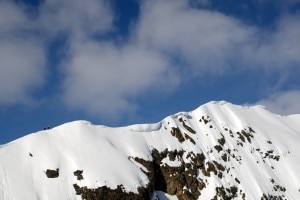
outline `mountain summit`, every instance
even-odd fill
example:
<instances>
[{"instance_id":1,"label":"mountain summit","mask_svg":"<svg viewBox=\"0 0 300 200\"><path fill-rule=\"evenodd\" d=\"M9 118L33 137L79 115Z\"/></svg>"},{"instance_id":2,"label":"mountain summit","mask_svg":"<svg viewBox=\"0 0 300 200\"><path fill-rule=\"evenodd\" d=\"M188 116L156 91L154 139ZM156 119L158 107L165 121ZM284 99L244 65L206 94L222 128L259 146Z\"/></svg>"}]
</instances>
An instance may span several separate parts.
<instances>
[{"instance_id":1,"label":"mountain summit","mask_svg":"<svg viewBox=\"0 0 300 200\"><path fill-rule=\"evenodd\" d=\"M77 121L64 124L55 128L34 133L7 144L0 146L0 200L7 200L24 199L37 200L56 199L60 200L77 199L122 199L135 200L144 199L159 200L174 199L185 200L208 199L263 199L300 199L300 115L281 116L272 113L261 106L242 107L226 102L210 102L190 112L181 112L165 118L160 123L131 125L126 127L112 128L104 126L94 125L86 121Z\"/></svg>"}]
</instances>

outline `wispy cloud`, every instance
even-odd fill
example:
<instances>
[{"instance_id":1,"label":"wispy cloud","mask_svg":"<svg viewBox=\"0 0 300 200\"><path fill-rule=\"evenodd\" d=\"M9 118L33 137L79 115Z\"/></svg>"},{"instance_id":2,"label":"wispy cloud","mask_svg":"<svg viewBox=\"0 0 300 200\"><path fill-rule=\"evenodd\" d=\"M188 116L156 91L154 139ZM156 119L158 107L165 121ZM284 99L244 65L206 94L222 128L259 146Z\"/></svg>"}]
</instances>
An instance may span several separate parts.
<instances>
[{"instance_id":1,"label":"wispy cloud","mask_svg":"<svg viewBox=\"0 0 300 200\"><path fill-rule=\"evenodd\" d=\"M0 1L0 105L27 104L33 100L31 94L34 89L38 88L43 84L46 71L45 64L45 55L43 45L39 38L32 37L34 31L32 22L29 20L27 15L22 11L22 7L9 1Z\"/></svg>"},{"instance_id":2,"label":"wispy cloud","mask_svg":"<svg viewBox=\"0 0 300 200\"><path fill-rule=\"evenodd\" d=\"M65 72L66 78L64 86L64 97L67 105L72 107L79 108L94 114L105 114L105 117L113 117L125 112L132 112L137 106L134 102L134 98L142 94L148 93L152 90L171 90L178 82L178 78L172 71L163 57L155 52L144 49L137 46L128 44L119 48L111 43L102 43L91 40L74 45L72 51L73 53L65 64L66 71Z\"/></svg>"},{"instance_id":3,"label":"wispy cloud","mask_svg":"<svg viewBox=\"0 0 300 200\"><path fill-rule=\"evenodd\" d=\"M110 5L108 1L100 0L91 0L87 1L75 0L47 0L39 7L39 14L38 21L40 26L49 34L56 34L63 33L68 34L73 37L84 36L92 36L105 33L113 28L112 24L114 15Z\"/></svg>"},{"instance_id":4,"label":"wispy cloud","mask_svg":"<svg viewBox=\"0 0 300 200\"><path fill-rule=\"evenodd\" d=\"M298 38L300 26L296 24L299 20L299 15L285 16L279 20L275 30L265 30L261 28L244 24L237 19L225 15L221 13L209 10L192 8L187 1L147 1L143 4L141 17L137 29L137 33L140 43L155 49L160 52L175 56L184 61L188 70L192 69L195 73L199 75L211 72L215 74L234 68L240 67L254 68L265 67L269 68L280 67L288 67L296 63L300 64L300 39Z\"/></svg>"},{"instance_id":5,"label":"wispy cloud","mask_svg":"<svg viewBox=\"0 0 300 200\"><path fill-rule=\"evenodd\" d=\"M93 0L86 2L75 0L57 1L59 0L47 0L42 2L40 6L36 8L35 14L28 13L26 5L12 1L0 1L0 105L11 105L28 103L34 100L32 93L35 89L40 88L47 82L46 77L47 71L51 71L51 65L47 70L47 51L48 47L54 39L63 35L67 35L68 45L85 38L90 37L95 37L99 34L103 34L112 29L113 15L111 10L107 1L97 0Z\"/></svg>"},{"instance_id":6,"label":"wispy cloud","mask_svg":"<svg viewBox=\"0 0 300 200\"><path fill-rule=\"evenodd\" d=\"M273 94L268 97L257 102L254 104L258 104L266 106L269 110L278 114L284 115L293 114L299 114L300 112L300 106L299 102L300 98L300 91L298 90L291 90L293 91L280 92Z\"/></svg>"},{"instance_id":7,"label":"wispy cloud","mask_svg":"<svg viewBox=\"0 0 300 200\"><path fill-rule=\"evenodd\" d=\"M176 57L184 62L186 70L193 70L194 74L199 75L210 72L214 74L218 74L226 70L231 67L233 61L241 60L241 49L248 46L252 41L253 36L255 29L244 25L237 20L217 12L206 10L192 8L186 1L146 1L142 8L142 14L137 29L138 40L143 45L148 46L162 53L165 53L172 58L172 56Z\"/></svg>"}]
</instances>

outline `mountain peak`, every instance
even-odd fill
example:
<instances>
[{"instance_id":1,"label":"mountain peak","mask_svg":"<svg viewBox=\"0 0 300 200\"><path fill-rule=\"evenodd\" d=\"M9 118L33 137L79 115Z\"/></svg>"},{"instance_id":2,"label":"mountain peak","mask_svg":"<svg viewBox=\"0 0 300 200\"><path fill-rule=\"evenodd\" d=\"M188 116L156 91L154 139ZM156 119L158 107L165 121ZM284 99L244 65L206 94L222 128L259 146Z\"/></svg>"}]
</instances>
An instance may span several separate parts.
<instances>
[{"instance_id":1,"label":"mountain peak","mask_svg":"<svg viewBox=\"0 0 300 200\"><path fill-rule=\"evenodd\" d=\"M232 104L230 102L222 100L223 101L211 101L203 105L210 104L223 105L228 104Z\"/></svg>"},{"instance_id":2,"label":"mountain peak","mask_svg":"<svg viewBox=\"0 0 300 200\"><path fill-rule=\"evenodd\" d=\"M300 199L298 162L300 158L298 145L300 141L300 116L291 118L283 118L268 112L260 106L239 106L223 101L218 102L210 102L190 112L181 112L165 118L161 122L150 124L140 124L117 128L95 125L87 121L74 121L51 129L26 136L0 149L0 199L93 199L104 195L108 199L118 199L122 198L133 199L177 199L181 200L214 199Z\"/></svg>"},{"instance_id":3,"label":"mountain peak","mask_svg":"<svg viewBox=\"0 0 300 200\"><path fill-rule=\"evenodd\" d=\"M225 106L238 107L246 109L260 109L267 110L267 108L263 105L254 105L248 104L240 105L234 104L230 102L226 101L211 101L207 103L202 105L202 106L199 107L216 105L219 106Z\"/></svg>"}]
</instances>

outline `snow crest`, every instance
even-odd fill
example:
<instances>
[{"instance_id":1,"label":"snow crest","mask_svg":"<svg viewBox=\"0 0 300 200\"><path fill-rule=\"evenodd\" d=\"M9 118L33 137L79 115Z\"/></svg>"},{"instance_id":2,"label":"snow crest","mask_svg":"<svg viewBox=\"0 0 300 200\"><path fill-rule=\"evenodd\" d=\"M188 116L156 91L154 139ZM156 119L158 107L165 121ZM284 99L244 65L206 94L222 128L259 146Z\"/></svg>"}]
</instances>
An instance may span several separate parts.
<instances>
[{"instance_id":1,"label":"snow crest","mask_svg":"<svg viewBox=\"0 0 300 200\"><path fill-rule=\"evenodd\" d=\"M141 124L115 128L95 125L86 121L78 121L67 123L49 130L34 133L13 142L0 149L0 199L80 199L84 195L95 195L105 191L113 194L117 192L128 195L147 194L148 189L153 192L151 199L182 199L184 194L189 199L204 199L221 198L222 194L229 198L248 199L266 199L271 198L300 199L299 187L300 183L299 161L300 157L299 145L300 141L300 115L286 116L275 115L260 106L245 107L234 105L228 102L209 102L190 112L181 112L165 118L161 122L152 124Z\"/></svg>"}]
</instances>

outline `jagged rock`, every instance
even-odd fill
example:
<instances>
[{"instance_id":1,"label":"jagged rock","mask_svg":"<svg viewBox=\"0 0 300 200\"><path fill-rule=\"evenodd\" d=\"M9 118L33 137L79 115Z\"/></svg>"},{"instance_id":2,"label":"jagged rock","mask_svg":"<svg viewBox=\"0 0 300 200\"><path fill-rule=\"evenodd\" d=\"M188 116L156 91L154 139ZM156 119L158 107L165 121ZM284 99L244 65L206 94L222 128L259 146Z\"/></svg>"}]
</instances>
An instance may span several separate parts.
<instances>
[{"instance_id":1,"label":"jagged rock","mask_svg":"<svg viewBox=\"0 0 300 200\"><path fill-rule=\"evenodd\" d=\"M83 170L77 170L73 172L74 176L78 177L77 178L77 180L82 180L83 178L83 174L82 176Z\"/></svg>"},{"instance_id":2,"label":"jagged rock","mask_svg":"<svg viewBox=\"0 0 300 200\"><path fill-rule=\"evenodd\" d=\"M235 186L231 186L230 188L226 188L223 186L219 187L216 187L216 193L213 199L213 200L217 200L219 196L222 200L230 200L235 198L236 197L237 197L238 188Z\"/></svg>"},{"instance_id":3,"label":"jagged rock","mask_svg":"<svg viewBox=\"0 0 300 200\"><path fill-rule=\"evenodd\" d=\"M178 140L180 143L184 142L185 140L185 138L184 138L182 133L181 132L179 128L172 127L171 133L173 137L174 135Z\"/></svg>"},{"instance_id":4,"label":"jagged rock","mask_svg":"<svg viewBox=\"0 0 300 200\"><path fill-rule=\"evenodd\" d=\"M225 143L225 138L223 137L219 139L218 140L219 143L222 147Z\"/></svg>"},{"instance_id":5,"label":"jagged rock","mask_svg":"<svg viewBox=\"0 0 300 200\"><path fill-rule=\"evenodd\" d=\"M222 146L218 145L215 145L214 148L219 152L223 150Z\"/></svg>"},{"instance_id":6,"label":"jagged rock","mask_svg":"<svg viewBox=\"0 0 300 200\"><path fill-rule=\"evenodd\" d=\"M186 139L190 141L194 144L196 144L196 142L188 135L186 134L184 135L185 139Z\"/></svg>"},{"instance_id":7,"label":"jagged rock","mask_svg":"<svg viewBox=\"0 0 300 200\"><path fill-rule=\"evenodd\" d=\"M151 161L147 161L143 159L139 158L134 158L135 161L141 164L146 168L147 168L147 172L143 172L149 177L150 182L149 186L153 186L153 190L157 190L165 192L171 195L176 195L179 200L196 200L201 195L200 191L206 186L205 183L197 178L197 169L204 166L203 161L204 163L205 158L203 154L195 154L191 152L185 157L191 158L191 162L187 163L183 162L183 151L176 151L178 150L171 151L165 150L161 152L155 149L151 153L153 160ZM172 167L166 164L167 163L162 164L162 160L167 157L171 160L175 160L176 156L178 160L181 160L181 164L177 167ZM186 187L188 189L183 189Z\"/></svg>"},{"instance_id":8,"label":"jagged rock","mask_svg":"<svg viewBox=\"0 0 300 200\"><path fill-rule=\"evenodd\" d=\"M102 200L113 199L117 200L120 199L133 200L150 199L150 195L152 191L148 187L144 188L138 188L138 193L128 192L124 191L124 189L122 185L118 185L116 189L111 189L106 186L95 188L96 189L90 188L85 187L87 186L81 187L76 184L72 184L76 192L76 195L80 195L83 200Z\"/></svg>"},{"instance_id":9,"label":"jagged rock","mask_svg":"<svg viewBox=\"0 0 300 200\"><path fill-rule=\"evenodd\" d=\"M187 130L193 134L196 134L196 131L190 127L186 125L186 124L182 118L179 118L179 121L182 122L183 127Z\"/></svg>"},{"instance_id":10,"label":"jagged rock","mask_svg":"<svg viewBox=\"0 0 300 200\"><path fill-rule=\"evenodd\" d=\"M228 160L227 158L230 158L226 156L228 155L225 153L221 155L222 161L223 159L226 163Z\"/></svg>"}]
</instances>

